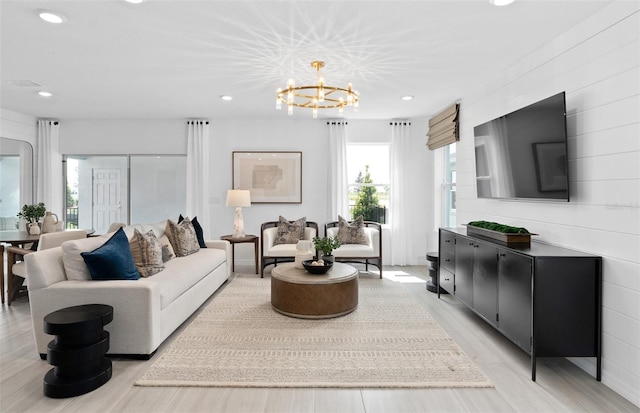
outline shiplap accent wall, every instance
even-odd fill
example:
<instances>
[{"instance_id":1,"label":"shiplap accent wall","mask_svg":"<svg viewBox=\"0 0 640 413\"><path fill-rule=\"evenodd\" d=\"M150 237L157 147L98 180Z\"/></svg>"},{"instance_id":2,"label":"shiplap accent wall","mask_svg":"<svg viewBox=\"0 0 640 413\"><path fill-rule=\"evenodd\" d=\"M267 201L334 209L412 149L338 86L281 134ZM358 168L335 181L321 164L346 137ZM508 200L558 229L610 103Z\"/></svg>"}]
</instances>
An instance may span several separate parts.
<instances>
[{"instance_id":1,"label":"shiplap accent wall","mask_svg":"<svg viewBox=\"0 0 640 413\"><path fill-rule=\"evenodd\" d=\"M457 152L457 215L459 223L483 219L526 227L538 235L537 240L603 256L603 383L640 406L640 68L640 3L620 1L611 4L578 26L505 69L477 93L463 97L461 111L461 137ZM473 127L561 91L566 91L570 186L570 202L534 202L486 200L476 198ZM595 375L595 358L571 359L583 369Z\"/></svg>"}]
</instances>

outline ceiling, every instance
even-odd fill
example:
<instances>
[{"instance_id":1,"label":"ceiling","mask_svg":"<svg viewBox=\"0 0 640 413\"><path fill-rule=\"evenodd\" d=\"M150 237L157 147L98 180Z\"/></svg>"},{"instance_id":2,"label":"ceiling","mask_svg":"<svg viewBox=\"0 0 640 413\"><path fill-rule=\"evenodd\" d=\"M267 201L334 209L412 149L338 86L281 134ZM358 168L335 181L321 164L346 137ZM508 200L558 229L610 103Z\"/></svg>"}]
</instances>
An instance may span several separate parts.
<instances>
[{"instance_id":1,"label":"ceiling","mask_svg":"<svg viewBox=\"0 0 640 413\"><path fill-rule=\"evenodd\" d=\"M328 85L345 87L351 81L362 97L357 113L347 107L343 116L349 119L397 119L431 115L484 84L493 76L611 3L607 1L518 1L504 8L491 5L488 0L408 1L188 1L147 0L139 5L119 0L99 1L0 1L0 107L38 117L64 119L287 118L286 109L275 110L275 90L292 77L299 84L311 84L316 77L310 61L325 60L324 74ZM44 22L37 17L36 9L49 9L65 14L67 22L57 25ZM293 118L311 118L311 110L296 107ZM9 81L34 81L42 87L19 86ZM324 110L319 117L337 117L337 110ZM43 89L54 94L46 99L36 93ZM403 95L414 95L411 101L400 100ZM227 102L219 98L228 94L234 99Z\"/></svg>"}]
</instances>

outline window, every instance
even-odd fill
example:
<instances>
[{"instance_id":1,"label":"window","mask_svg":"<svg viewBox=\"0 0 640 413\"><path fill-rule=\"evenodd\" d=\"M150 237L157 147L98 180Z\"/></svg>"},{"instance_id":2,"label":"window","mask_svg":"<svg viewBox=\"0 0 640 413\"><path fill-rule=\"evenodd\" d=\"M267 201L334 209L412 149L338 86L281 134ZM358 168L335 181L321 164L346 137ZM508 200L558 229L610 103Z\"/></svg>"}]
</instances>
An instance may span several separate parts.
<instances>
[{"instance_id":1,"label":"window","mask_svg":"<svg viewBox=\"0 0 640 413\"><path fill-rule=\"evenodd\" d=\"M348 218L353 219L362 214L365 220L377 222L384 224L387 218L390 200L389 196L390 180L390 146L386 144L347 144L347 176L349 188L349 208L352 215Z\"/></svg>"},{"instance_id":2,"label":"window","mask_svg":"<svg viewBox=\"0 0 640 413\"><path fill-rule=\"evenodd\" d=\"M443 223L445 227L456 227L456 144L454 143L445 147L444 154L444 170L443 193Z\"/></svg>"},{"instance_id":3,"label":"window","mask_svg":"<svg viewBox=\"0 0 640 413\"><path fill-rule=\"evenodd\" d=\"M106 232L110 224L114 222L135 223L152 222L171 217L176 217L186 209L186 156L65 156L66 195L65 221L67 228L92 228L99 234Z\"/></svg>"}]
</instances>

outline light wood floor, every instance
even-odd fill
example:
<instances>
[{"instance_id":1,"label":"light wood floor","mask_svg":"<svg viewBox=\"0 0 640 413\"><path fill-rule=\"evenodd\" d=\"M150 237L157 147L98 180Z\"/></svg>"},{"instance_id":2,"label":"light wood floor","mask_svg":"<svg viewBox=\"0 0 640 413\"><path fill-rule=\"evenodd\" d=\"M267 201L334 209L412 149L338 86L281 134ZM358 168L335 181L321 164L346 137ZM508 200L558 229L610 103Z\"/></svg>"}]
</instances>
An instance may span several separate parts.
<instances>
[{"instance_id":1,"label":"light wood floor","mask_svg":"<svg viewBox=\"0 0 640 413\"><path fill-rule=\"evenodd\" d=\"M23 297L9 307L3 305L0 311L0 412L63 412L67 413L114 412L287 412L295 413L424 412L640 412L638 408L565 359L539 359L536 383L530 380L530 361L528 356L452 298L446 295L440 300L425 289L426 267L384 267L388 276L406 286L496 386L491 389L256 389L232 388L157 388L133 386L134 381L140 377L152 362L117 358L113 358L113 378L95 391L75 398L51 399L43 396L42 377L51 367L36 354L32 335L28 301ZM250 273L252 268L238 265L236 270ZM160 354L176 333L159 350Z\"/></svg>"}]
</instances>

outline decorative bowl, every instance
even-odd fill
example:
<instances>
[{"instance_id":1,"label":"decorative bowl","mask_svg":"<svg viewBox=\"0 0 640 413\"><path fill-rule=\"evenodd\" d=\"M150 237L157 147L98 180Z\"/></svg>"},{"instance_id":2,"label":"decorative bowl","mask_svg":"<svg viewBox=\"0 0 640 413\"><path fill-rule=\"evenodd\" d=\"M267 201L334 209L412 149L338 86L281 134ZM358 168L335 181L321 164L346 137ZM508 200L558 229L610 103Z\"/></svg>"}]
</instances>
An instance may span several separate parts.
<instances>
[{"instance_id":1,"label":"decorative bowl","mask_svg":"<svg viewBox=\"0 0 640 413\"><path fill-rule=\"evenodd\" d=\"M324 265L312 265L313 260L307 260L302 262L302 263L304 267L309 273L318 275L327 273L332 267L333 266L333 262L329 261L324 261Z\"/></svg>"}]
</instances>

